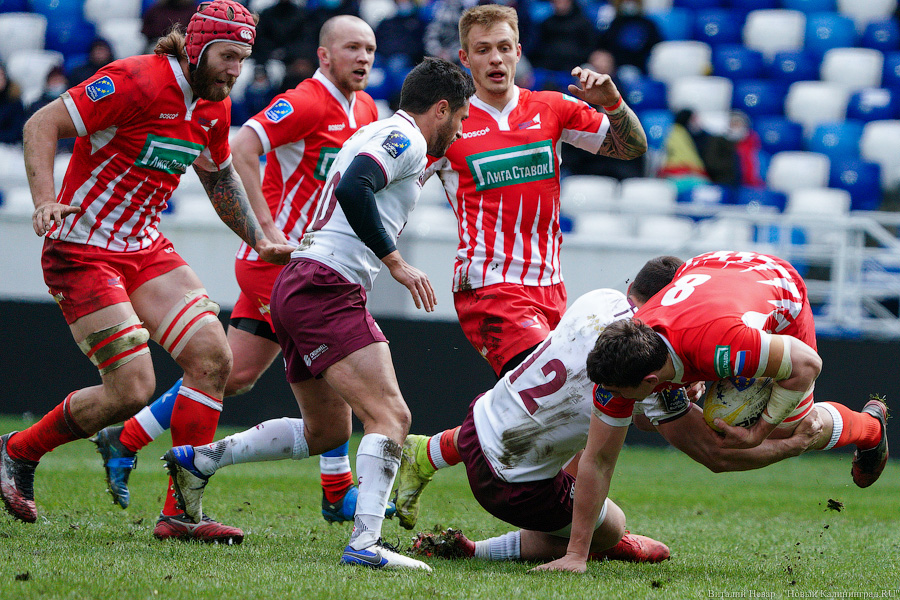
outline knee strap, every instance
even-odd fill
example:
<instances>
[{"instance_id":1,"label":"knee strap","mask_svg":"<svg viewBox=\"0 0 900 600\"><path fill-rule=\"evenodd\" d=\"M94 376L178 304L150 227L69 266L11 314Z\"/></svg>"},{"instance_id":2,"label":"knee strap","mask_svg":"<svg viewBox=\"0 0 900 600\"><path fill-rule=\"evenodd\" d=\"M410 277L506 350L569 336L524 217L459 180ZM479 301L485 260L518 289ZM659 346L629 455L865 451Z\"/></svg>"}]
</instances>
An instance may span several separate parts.
<instances>
[{"instance_id":1,"label":"knee strap","mask_svg":"<svg viewBox=\"0 0 900 600\"><path fill-rule=\"evenodd\" d=\"M177 358L192 337L206 325L216 321L220 308L218 304L209 299L204 288L189 291L184 295L161 321L152 338L170 353L173 359Z\"/></svg>"},{"instance_id":2,"label":"knee strap","mask_svg":"<svg viewBox=\"0 0 900 600\"><path fill-rule=\"evenodd\" d=\"M147 342L151 337L136 315L132 315L127 319L120 323L88 335L84 340L78 343L79 347L103 375L125 364L140 355L149 353Z\"/></svg>"}]
</instances>

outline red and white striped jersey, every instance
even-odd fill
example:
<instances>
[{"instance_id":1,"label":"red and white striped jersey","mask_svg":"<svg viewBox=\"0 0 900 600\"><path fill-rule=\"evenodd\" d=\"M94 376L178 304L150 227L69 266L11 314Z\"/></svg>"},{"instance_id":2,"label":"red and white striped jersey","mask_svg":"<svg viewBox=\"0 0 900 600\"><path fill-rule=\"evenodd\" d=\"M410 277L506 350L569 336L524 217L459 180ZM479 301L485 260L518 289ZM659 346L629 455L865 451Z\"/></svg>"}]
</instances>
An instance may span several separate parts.
<instances>
[{"instance_id":1,"label":"red and white striped jersey","mask_svg":"<svg viewBox=\"0 0 900 600\"><path fill-rule=\"evenodd\" d=\"M558 92L535 92L515 87L515 96L501 112L473 96L468 119L464 121L462 138L451 145L445 156L429 166L426 174L438 173L458 220L460 240L454 270L453 291L480 287L503 282L535 286L548 286L562 282L559 254L562 237L559 225L560 200L559 143L566 142L592 152L597 152L610 126L607 117L582 101Z\"/></svg>"},{"instance_id":2,"label":"red and white striped jersey","mask_svg":"<svg viewBox=\"0 0 900 600\"><path fill-rule=\"evenodd\" d=\"M48 237L125 252L146 248L160 235L158 230L159 216L183 174L193 164L207 171L218 171L231 165L231 155L228 141L231 101L212 102L195 98L177 59L171 56L143 55L115 61L102 68L92 77L63 94L62 99L74 123L78 137L57 201L63 204L81 207L81 212L67 217Z\"/></svg>"},{"instance_id":3,"label":"red and white striped jersey","mask_svg":"<svg viewBox=\"0 0 900 600\"><path fill-rule=\"evenodd\" d=\"M303 81L295 88L275 97L268 107L247 121L244 125L256 131L266 155L266 167L262 185L263 193L276 224L291 244L297 244L304 234L330 166L345 141L361 127L377 120L377 108L372 98L365 92L356 92L350 102L318 69L314 76ZM258 260L258 253L243 242L237 253L237 259Z\"/></svg>"}]
</instances>

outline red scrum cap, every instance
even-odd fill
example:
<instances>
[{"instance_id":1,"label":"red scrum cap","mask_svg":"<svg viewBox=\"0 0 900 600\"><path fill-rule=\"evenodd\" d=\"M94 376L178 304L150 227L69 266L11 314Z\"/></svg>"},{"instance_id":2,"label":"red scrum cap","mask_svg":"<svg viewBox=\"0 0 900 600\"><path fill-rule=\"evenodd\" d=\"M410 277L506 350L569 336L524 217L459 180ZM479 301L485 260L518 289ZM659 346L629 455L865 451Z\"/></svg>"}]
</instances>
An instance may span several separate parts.
<instances>
[{"instance_id":1,"label":"red scrum cap","mask_svg":"<svg viewBox=\"0 0 900 600\"><path fill-rule=\"evenodd\" d=\"M219 41L225 41L250 46L254 44L256 32L254 18L247 8L232 0L215 0L211 2L204 2L199 5L196 13L192 15L186 30L186 44L185 48L188 58L188 62L195 67L199 64L202 54L211 43Z\"/></svg>"}]
</instances>

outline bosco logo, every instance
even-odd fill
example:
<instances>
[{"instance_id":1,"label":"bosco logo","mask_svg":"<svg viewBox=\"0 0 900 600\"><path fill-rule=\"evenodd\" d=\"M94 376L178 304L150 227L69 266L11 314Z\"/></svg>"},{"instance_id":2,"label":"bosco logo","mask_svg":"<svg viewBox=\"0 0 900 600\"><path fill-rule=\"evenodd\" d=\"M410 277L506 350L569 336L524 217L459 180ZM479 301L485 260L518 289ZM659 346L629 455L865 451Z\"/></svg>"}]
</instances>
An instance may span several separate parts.
<instances>
[{"instance_id":1,"label":"bosco logo","mask_svg":"<svg viewBox=\"0 0 900 600\"><path fill-rule=\"evenodd\" d=\"M239 36L243 39L248 41L252 39L253 35L251 31L247 29L243 29L239 32Z\"/></svg>"}]
</instances>

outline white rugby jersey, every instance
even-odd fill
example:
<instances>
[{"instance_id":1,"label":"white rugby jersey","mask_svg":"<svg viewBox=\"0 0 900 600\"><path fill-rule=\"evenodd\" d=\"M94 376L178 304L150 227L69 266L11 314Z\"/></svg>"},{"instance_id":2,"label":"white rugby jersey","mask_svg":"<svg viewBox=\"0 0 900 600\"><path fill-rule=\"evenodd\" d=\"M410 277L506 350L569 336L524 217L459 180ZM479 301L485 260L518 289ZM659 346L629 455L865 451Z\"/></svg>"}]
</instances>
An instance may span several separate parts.
<instances>
[{"instance_id":1,"label":"white rugby jersey","mask_svg":"<svg viewBox=\"0 0 900 600\"><path fill-rule=\"evenodd\" d=\"M212 102L196 98L177 59L171 56L143 55L115 61L102 68L92 77L61 96L79 136L56 202L81 208L81 212L68 216L48 234L50 238L102 247L114 251L136 251L150 246L159 236L159 216L183 174L193 164L207 171L218 171L232 164L228 140L231 100Z\"/></svg>"},{"instance_id":2,"label":"white rugby jersey","mask_svg":"<svg viewBox=\"0 0 900 600\"><path fill-rule=\"evenodd\" d=\"M298 250L292 252L292 258L303 257L318 261L330 267L352 282L359 283L368 293L383 263L354 233L334 193L342 175L358 155L365 155L375 160L383 170L387 185L376 193L377 208L387 234L395 243L417 202L421 191L426 160L427 143L412 117L401 110L389 118L367 125L349 138L335 158L322 191L315 214Z\"/></svg>"},{"instance_id":3,"label":"white rugby jersey","mask_svg":"<svg viewBox=\"0 0 900 600\"><path fill-rule=\"evenodd\" d=\"M594 384L587 377L586 360L600 333L609 323L632 316L636 309L621 292L610 289L598 289L581 296L569 307L558 326L538 348L516 369L510 372L477 401L473 409L474 420L482 450L499 478L509 482L533 481L554 477L575 454L584 448L588 436Z\"/></svg>"},{"instance_id":4,"label":"white rugby jersey","mask_svg":"<svg viewBox=\"0 0 900 600\"><path fill-rule=\"evenodd\" d=\"M559 253L562 240L559 224L560 202L560 143L565 142L594 153L599 150L609 128L608 117L584 102L568 95L549 91L534 92L515 87L515 96L503 110L498 110L473 95L468 119L464 121L462 138L451 145L445 156L428 166L426 177L438 173L457 218L460 237L454 269L453 291L472 289L503 282L533 286L550 286L562 282Z\"/></svg>"}]
</instances>

